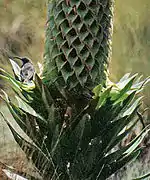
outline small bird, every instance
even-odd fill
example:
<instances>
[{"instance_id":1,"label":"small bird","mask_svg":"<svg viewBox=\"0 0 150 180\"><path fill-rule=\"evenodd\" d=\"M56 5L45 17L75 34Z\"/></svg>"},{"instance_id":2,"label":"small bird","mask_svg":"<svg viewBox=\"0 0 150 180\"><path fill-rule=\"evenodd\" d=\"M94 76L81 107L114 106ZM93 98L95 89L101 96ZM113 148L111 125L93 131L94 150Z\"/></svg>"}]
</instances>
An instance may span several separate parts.
<instances>
[{"instance_id":1,"label":"small bird","mask_svg":"<svg viewBox=\"0 0 150 180\"><path fill-rule=\"evenodd\" d=\"M9 57L9 59L12 65L15 76L16 79L25 83L27 83L31 81L31 79L32 81L35 73L35 70L33 64L32 65L31 60L25 57ZM20 68L19 66L14 60L14 59L18 59L22 61L22 64Z\"/></svg>"}]
</instances>

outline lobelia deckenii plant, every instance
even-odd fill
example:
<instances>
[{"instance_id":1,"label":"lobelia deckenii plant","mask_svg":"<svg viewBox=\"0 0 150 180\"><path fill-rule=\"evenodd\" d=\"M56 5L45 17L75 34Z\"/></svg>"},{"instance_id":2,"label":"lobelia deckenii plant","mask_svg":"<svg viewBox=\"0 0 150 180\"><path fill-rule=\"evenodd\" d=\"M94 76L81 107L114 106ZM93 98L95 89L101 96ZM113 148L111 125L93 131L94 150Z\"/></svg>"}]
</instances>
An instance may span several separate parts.
<instances>
[{"instance_id":1,"label":"lobelia deckenii plant","mask_svg":"<svg viewBox=\"0 0 150 180\"><path fill-rule=\"evenodd\" d=\"M20 135L11 124L11 120L8 119L2 114L16 141L25 153L27 157L32 161L43 180L101 180L106 179L139 155L142 149L139 145L149 130L149 126L144 128L139 135L124 147L116 146L126 137L141 118L139 118L138 114L142 99L137 95L149 80L149 78L142 81L135 75L126 74L118 83L114 83L109 80L107 71L108 71L109 58L111 54L111 42L112 28L113 8L114 0L53 0L48 2L48 14L46 36L43 73L41 77L35 72L33 79L23 82L19 79L15 79L16 75L22 75L16 70L17 64L13 63L14 77L1 68L1 76L10 82L18 100L18 104L15 104L8 96L6 92L2 91L2 98L8 107L15 120L20 127L27 135L28 139Z\"/></svg>"}]
</instances>

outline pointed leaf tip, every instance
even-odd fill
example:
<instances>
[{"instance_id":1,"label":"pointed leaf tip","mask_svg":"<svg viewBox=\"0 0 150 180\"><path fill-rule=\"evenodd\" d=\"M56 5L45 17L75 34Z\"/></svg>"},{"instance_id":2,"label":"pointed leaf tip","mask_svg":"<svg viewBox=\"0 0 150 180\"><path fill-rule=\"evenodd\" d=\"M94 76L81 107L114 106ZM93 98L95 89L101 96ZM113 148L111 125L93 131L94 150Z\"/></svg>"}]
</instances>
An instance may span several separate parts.
<instances>
[{"instance_id":1,"label":"pointed leaf tip","mask_svg":"<svg viewBox=\"0 0 150 180\"><path fill-rule=\"evenodd\" d=\"M19 81L21 81L21 79L20 75L21 69L15 61L11 58L9 58L9 60L12 66L15 77L18 78Z\"/></svg>"}]
</instances>

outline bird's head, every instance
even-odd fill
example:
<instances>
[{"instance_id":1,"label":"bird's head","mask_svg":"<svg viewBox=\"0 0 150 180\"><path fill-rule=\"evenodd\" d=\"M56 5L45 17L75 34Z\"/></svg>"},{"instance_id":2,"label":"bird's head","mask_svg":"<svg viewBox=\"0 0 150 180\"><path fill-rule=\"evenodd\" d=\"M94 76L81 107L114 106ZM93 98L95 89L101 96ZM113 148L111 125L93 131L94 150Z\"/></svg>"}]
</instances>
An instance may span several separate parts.
<instances>
[{"instance_id":1,"label":"bird's head","mask_svg":"<svg viewBox=\"0 0 150 180\"><path fill-rule=\"evenodd\" d=\"M24 57L19 57L17 56L12 58L17 59L18 59L22 61L23 65L29 62L30 62L32 61L28 58Z\"/></svg>"}]
</instances>

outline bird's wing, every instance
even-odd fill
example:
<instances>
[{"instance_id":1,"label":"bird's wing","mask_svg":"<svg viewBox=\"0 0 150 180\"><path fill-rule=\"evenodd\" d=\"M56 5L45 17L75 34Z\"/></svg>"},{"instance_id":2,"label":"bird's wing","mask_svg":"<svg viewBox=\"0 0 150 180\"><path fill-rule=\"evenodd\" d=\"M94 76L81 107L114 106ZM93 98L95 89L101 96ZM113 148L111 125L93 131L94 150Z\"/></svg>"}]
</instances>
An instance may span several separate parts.
<instances>
[{"instance_id":1,"label":"bird's wing","mask_svg":"<svg viewBox=\"0 0 150 180\"><path fill-rule=\"evenodd\" d=\"M15 77L17 77L21 82L20 71L21 73L21 68L19 66L13 59L9 58L10 64L11 62L12 67Z\"/></svg>"},{"instance_id":2,"label":"bird's wing","mask_svg":"<svg viewBox=\"0 0 150 180\"><path fill-rule=\"evenodd\" d=\"M26 80L24 79L28 80L32 79L34 75L35 71L33 64L29 62L29 63L24 64L22 68L21 69L21 75L22 79L23 79Z\"/></svg>"}]
</instances>

